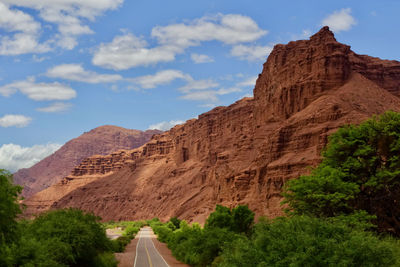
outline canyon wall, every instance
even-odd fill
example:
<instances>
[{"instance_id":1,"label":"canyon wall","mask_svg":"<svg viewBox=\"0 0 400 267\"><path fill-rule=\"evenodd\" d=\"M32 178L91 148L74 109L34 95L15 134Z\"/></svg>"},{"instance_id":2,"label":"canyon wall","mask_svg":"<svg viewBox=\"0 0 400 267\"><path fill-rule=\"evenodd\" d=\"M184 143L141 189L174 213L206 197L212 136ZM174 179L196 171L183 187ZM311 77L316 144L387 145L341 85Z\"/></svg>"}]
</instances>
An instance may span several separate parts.
<instances>
[{"instance_id":1,"label":"canyon wall","mask_svg":"<svg viewBox=\"0 0 400 267\"><path fill-rule=\"evenodd\" d=\"M254 88L254 98L245 98L227 107L218 107L168 131L154 136L149 142L136 149L119 151L110 155L90 157L77 166L68 177L58 184L38 193L26 201L30 214L51 208L75 207L94 212L105 220L119 220L152 218L156 216L165 219L175 216L192 221L203 222L217 203L232 207L238 204L248 204L257 214L272 217L282 214L280 193L285 182L308 172L308 166L315 166L320 160L321 149L327 144L328 136L342 125L361 122L374 114L380 114L387 110L400 111L400 62L383 60L355 54L348 46L337 42L329 29L325 27L309 39L275 46L263 68Z\"/></svg>"},{"instance_id":2,"label":"canyon wall","mask_svg":"<svg viewBox=\"0 0 400 267\"><path fill-rule=\"evenodd\" d=\"M14 175L14 183L24 186L22 196L28 197L58 182L64 177L70 174L74 167L80 164L83 159L96 154L102 155L106 155L120 149L132 149L140 146L149 141L153 134L157 134L162 131L154 130L143 131L126 129L121 127L106 125L94 129L76 138L69 141L53 154L47 157L31 167L18 170Z\"/></svg>"}]
</instances>

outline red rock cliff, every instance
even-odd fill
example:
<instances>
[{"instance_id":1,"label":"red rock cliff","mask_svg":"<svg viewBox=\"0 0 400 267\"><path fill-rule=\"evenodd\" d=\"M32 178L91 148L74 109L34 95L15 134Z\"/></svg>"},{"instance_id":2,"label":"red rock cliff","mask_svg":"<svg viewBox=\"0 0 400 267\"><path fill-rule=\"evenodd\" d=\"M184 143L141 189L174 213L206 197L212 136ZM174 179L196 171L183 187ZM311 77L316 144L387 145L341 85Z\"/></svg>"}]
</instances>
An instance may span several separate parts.
<instances>
[{"instance_id":1,"label":"red rock cliff","mask_svg":"<svg viewBox=\"0 0 400 267\"><path fill-rule=\"evenodd\" d=\"M69 141L53 154L47 157L31 167L17 171L14 175L14 182L24 186L23 196L27 197L46 188L51 185L58 182L72 171L74 167L81 163L83 159L96 154L105 155L120 149L132 149L140 146L149 141L153 134L157 134L161 131L153 130L143 131L126 129L121 127L106 125L94 129L76 138Z\"/></svg>"},{"instance_id":2,"label":"red rock cliff","mask_svg":"<svg viewBox=\"0 0 400 267\"><path fill-rule=\"evenodd\" d=\"M227 107L218 107L164 133L153 137L151 141L139 148L129 151L122 151L112 155L91 157L78 166L67 180L40 193L28 200L31 211L72 206L92 211L108 220L150 218L156 216L165 219L171 216L202 222L218 203L230 206L247 203L259 215L276 216L281 214L280 193L284 182L307 172L307 167L319 163L321 149L326 145L328 136L340 126L349 123L358 123L374 114L379 114L389 109L400 111L399 62L382 60L355 54L348 46L338 43L328 28L324 28L308 40L292 42L286 45L277 45L271 53L257 81L254 91L254 98L245 98Z\"/></svg>"}]
</instances>

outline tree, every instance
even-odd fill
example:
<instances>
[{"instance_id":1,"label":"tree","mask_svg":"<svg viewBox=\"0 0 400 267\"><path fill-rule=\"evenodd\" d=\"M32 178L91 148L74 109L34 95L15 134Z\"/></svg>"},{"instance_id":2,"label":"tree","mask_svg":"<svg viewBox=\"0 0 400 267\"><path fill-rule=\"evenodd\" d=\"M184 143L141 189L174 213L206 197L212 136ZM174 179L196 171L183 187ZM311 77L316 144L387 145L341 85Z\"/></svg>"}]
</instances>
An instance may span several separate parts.
<instances>
[{"instance_id":1,"label":"tree","mask_svg":"<svg viewBox=\"0 0 400 267\"><path fill-rule=\"evenodd\" d=\"M20 266L25 264L39 266L45 266L43 260L55 262L60 265L67 266L102 266L101 261L107 259L106 254L111 251L112 245L111 241L106 236L105 231L99 222L99 218L91 214L83 212L77 209L64 209L51 211L44 213L31 222L26 222L23 232L23 239L20 245L16 265Z\"/></svg>"},{"instance_id":2,"label":"tree","mask_svg":"<svg viewBox=\"0 0 400 267\"><path fill-rule=\"evenodd\" d=\"M329 217L350 214L363 210L377 217L374 221L380 231L387 231L400 237L400 114L389 111L378 117L375 116L357 126L351 125L340 128L337 132L330 136L328 145L322 154L323 158L321 164L308 175L302 176L298 179L288 181L284 189L283 195L291 213L312 215L319 217Z\"/></svg>"},{"instance_id":3,"label":"tree","mask_svg":"<svg viewBox=\"0 0 400 267\"><path fill-rule=\"evenodd\" d=\"M18 196L22 189L20 186L14 186L12 183L12 174L6 170L0 169L0 266L10 266L13 261L13 248L15 244L19 239L18 230L18 224L16 220L17 215L21 213L21 211L18 202Z\"/></svg>"},{"instance_id":4,"label":"tree","mask_svg":"<svg viewBox=\"0 0 400 267\"><path fill-rule=\"evenodd\" d=\"M20 186L16 186L12 184L12 174L6 170L0 169L0 244L4 242L9 242L14 241L17 227L16 216L22 212L18 203L18 196L22 189Z\"/></svg>"},{"instance_id":5,"label":"tree","mask_svg":"<svg viewBox=\"0 0 400 267\"><path fill-rule=\"evenodd\" d=\"M264 220L255 225L255 231L250 239L242 237L234 240L230 245L225 247L219 258L214 263L218 262L218 266L225 267L237 267L246 266L250 267L269 266L381 266L400 266L400 249L398 241L391 238L382 238L373 233L354 228L348 225L346 221L342 221L338 219L334 221L323 218L318 218L306 216L292 216L290 217L281 217L274 220Z\"/></svg>"}]
</instances>

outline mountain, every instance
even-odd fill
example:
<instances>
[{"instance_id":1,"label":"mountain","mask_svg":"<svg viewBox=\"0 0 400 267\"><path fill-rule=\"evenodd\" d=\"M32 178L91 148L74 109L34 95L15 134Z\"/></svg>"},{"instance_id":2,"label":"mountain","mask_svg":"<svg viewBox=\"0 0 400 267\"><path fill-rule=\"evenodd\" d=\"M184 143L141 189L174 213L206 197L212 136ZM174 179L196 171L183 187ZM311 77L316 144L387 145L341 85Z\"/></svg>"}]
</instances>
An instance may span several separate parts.
<instances>
[{"instance_id":1,"label":"mountain","mask_svg":"<svg viewBox=\"0 0 400 267\"><path fill-rule=\"evenodd\" d=\"M328 136L342 125L361 122L374 114L380 114L387 110L400 111L400 62L384 60L354 53L349 46L337 42L329 27L324 27L309 39L276 45L265 63L254 88L254 98L245 98L227 107L218 107L168 131L154 136L149 142L134 150L124 150L105 156L95 156L87 158L59 183L25 200L28 215L52 208L75 207L94 212L105 220L122 220L158 217L164 219L175 216L191 221L203 222L217 203L232 207L238 204L246 204L259 215L273 217L282 214L280 193L285 182L309 171L308 166L315 166L320 160L321 149L327 144Z\"/></svg>"},{"instance_id":2,"label":"mountain","mask_svg":"<svg viewBox=\"0 0 400 267\"><path fill-rule=\"evenodd\" d=\"M107 125L99 127L87 132L76 138L69 141L54 153L39 162L30 168L21 169L14 174L14 183L24 186L22 195L28 197L58 182L72 171L74 167L80 164L83 159L96 154L102 155L106 155L120 149L132 149L140 146L149 141L152 135L161 133L161 131L155 130L150 130L144 131L126 129L121 127Z\"/></svg>"}]
</instances>

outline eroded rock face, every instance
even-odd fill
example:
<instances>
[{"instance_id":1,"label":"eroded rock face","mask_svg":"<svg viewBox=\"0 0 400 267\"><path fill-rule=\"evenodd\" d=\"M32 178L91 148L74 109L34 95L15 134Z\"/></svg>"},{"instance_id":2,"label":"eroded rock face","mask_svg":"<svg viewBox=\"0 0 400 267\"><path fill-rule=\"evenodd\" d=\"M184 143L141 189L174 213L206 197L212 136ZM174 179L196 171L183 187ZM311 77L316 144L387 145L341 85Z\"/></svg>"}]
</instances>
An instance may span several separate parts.
<instances>
[{"instance_id":1,"label":"eroded rock face","mask_svg":"<svg viewBox=\"0 0 400 267\"><path fill-rule=\"evenodd\" d=\"M137 130L132 130L114 126L106 125L94 129L68 142L53 154L47 157L30 168L18 170L14 175L14 182L24 186L23 196L28 197L35 193L40 191L58 182L64 177L70 174L74 167L81 163L83 159L96 154L105 155L121 149L132 149L140 146L149 141L153 134L157 134L161 132L157 130L149 130L144 132Z\"/></svg>"},{"instance_id":2,"label":"eroded rock face","mask_svg":"<svg viewBox=\"0 0 400 267\"><path fill-rule=\"evenodd\" d=\"M111 155L90 157L81 163L66 180L37 194L27 201L32 212L49 208L75 207L94 212L105 220L138 219L157 217L164 219L175 216L192 221L203 222L217 203L233 207L239 204L248 204L257 214L272 217L282 214L280 203L282 186L286 181L308 172L307 166L314 166L319 162L321 149L326 145L329 135L342 125L350 123L358 123L374 114L379 114L390 109L400 112L400 101L398 97L400 89L399 69L400 63L356 55L348 46L338 43L327 27L309 39L276 46L265 64L254 89L254 98L245 98L227 107L218 107L164 133L154 136L148 143L137 149L120 151ZM69 188L62 194L60 188Z\"/></svg>"}]
</instances>

